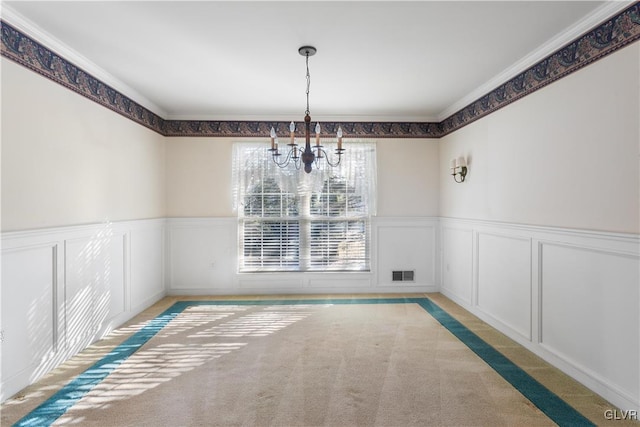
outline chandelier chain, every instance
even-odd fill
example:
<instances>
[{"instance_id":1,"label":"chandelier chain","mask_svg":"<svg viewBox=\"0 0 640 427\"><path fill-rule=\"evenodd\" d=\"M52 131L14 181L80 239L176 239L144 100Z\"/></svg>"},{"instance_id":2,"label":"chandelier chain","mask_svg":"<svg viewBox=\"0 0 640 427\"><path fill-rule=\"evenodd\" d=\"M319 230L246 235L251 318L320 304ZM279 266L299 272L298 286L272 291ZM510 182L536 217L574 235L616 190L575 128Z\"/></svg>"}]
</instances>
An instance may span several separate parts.
<instances>
[{"instance_id":1,"label":"chandelier chain","mask_svg":"<svg viewBox=\"0 0 640 427\"><path fill-rule=\"evenodd\" d=\"M306 91L306 109L305 113L306 115L310 115L309 104L310 82L309 61L309 52L307 51L305 57L306 55L306 78L307 82Z\"/></svg>"}]
</instances>

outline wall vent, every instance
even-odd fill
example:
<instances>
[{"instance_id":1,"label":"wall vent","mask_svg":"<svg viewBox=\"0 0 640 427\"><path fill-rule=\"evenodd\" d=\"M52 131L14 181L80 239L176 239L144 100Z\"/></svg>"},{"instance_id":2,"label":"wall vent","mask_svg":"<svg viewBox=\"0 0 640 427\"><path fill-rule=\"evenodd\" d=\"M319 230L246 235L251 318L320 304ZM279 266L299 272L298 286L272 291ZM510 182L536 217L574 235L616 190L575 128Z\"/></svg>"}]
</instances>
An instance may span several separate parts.
<instances>
[{"instance_id":1,"label":"wall vent","mask_svg":"<svg viewBox=\"0 0 640 427\"><path fill-rule=\"evenodd\" d=\"M408 281L413 282L414 280L414 275L415 271L413 270L409 270L407 271L392 271L392 281Z\"/></svg>"}]
</instances>

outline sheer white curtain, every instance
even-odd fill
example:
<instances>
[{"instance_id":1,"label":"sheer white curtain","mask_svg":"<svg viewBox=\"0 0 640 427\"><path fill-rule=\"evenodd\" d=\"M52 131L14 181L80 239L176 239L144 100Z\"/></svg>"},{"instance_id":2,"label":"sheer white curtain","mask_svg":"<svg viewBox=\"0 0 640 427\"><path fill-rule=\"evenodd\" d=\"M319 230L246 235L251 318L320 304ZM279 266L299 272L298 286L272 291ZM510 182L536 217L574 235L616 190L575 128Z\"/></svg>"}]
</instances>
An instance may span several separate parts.
<instances>
[{"instance_id":1,"label":"sheer white curtain","mask_svg":"<svg viewBox=\"0 0 640 427\"><path fill-rule=\"evenodd\" d=\"M346 150L338 167L330 167L323 161L308 174L301 169L297 171L292 163L285 168L278 167L273 161L266 143L235 143L233 149L232 182L232 199L234 212L240 212L246 195L253 188L260 183L263 177L269 177L275 180L283 193L290 193L298 196L304 193L316 193L322 190L324 183L331 177L344 179L349 185L354 187L368 208L368 214L374 216L377 210L376 189L377 179L376 146L375 142L363 141L349 141L344 144ZM325 144L325 149L332 159L338 158L333 154L337 144Z\"/></svg>"}]
</instances>

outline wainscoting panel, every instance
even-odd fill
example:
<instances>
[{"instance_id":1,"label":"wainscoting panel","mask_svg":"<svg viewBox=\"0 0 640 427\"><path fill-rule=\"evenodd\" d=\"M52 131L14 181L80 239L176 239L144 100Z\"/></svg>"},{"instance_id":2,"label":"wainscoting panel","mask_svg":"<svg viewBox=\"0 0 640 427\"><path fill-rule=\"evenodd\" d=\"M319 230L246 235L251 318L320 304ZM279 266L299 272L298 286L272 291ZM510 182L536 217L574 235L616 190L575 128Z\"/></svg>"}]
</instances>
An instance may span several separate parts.
<instances>
[{"instance_id":1,"label":"wainscoting panel","mask_svg":"<svg viewBox=\"0 0 640 427\"><path fill-rule=\"evenodd\" d=\"M443 259L442 274L442 289L447 291L451 295L455 295L456 299L467 305L472 305L473 283L473 230L469 228L459 228L448 226L441 228L441 250Z\"/></svg>"},{"instance_id":2,"label":"wainscoting panel","mask_svg":"<svg viewBox=\"0 0 640 427\"><path fill-rule=\"evenodd\" d=\"M532 226L484 221L440 218L443 279L441 292L503 333L574 378L622 409L640 409L640 257L640 239L638 235ZM470 287L468 276L470 268L465 262L471 253L474 282ZM462 269L459 275L451 273L452 266ZM471 288L474 293L469 300L467 291Z\"/></svg>"},{"instance_id":3,"label":"wainscoting panel","mask_svg":"<svg viewBox=\"0 0 640 427\"><path fill-rule=\"evenodd\" d=\"M40 366L53 356L59 344L59 326L61 322L57 301L57 243L53 242L34 246L6 249L2 253L2 364L1 368L2 388L2 399L6 398L5 389L16 390L30 383Z\"/></svg>"},{"instance_id":4,"label":"wainscoting panel","mask_svg":"<svg viewBox=\"0 0 640 427\"><path fill-rule=\"evenodd\" d=\"M113 234L111 229L107 235L100 234L65 240L65 296L64 305L67 316L66 322L67 338L67 346L71 348L74 353L80 351L92 342L108 320L124 312L125 308L124 236L120 234Z\"/></svg>"},{"instance_id":5,"label":"wainscoting panel","mask_svg":"<svg viewBox=\"0 0 640 427\"><path fill-rule=\"evenodd\" d=\"M637 255L554 243L540 242L542 258L542 274L540 278L541 305L541 318L540 339L542 346L559 357L629 397L640 396L640 350L637 338L640 334L639 286L640 282L640 273Z\"/></svg>"},{"instance_id":6,"label":"wainscoting panel","mask_svg":"<svg viewBox=\"0 0 640 427\"><path fill-rule=\"evenodd\" d=\"M164 296L162 247L164 219L63 227L19 232L2 233L2 334L1 349L2 371L0 400L4 401L66 360ZM131 308L131 295L137 300L135 309Z\"/></svg>"},{"instance_id":7,"label":"wainscoting panel","mask_svg":"<svg viewBox=\"0 0 640 427\"><path fill-rule=\"evenodd\" d=\"M237 218L172 218L167 220L167 240L168 254L167 263L168 293L174 295L241 294L316 293L413 292L438 291L437 235L438 220L433 218L375 218L372 222L372 263L370 272L337 273L271 273L237 273ZM392 273L394 269L415 270L414 281L392 282Z\"/></svg>"},{"instance_id":8,"label":"wainscoting panel","mask_svg":"<svg viewBox=\"0 0 640 427\"><path fill-rule=\"evenodd\" d=\"M622 409L640 409L640 237L636 235L540 227L482 221L441 218L375 218L372 222L372 263L370 272L346 273L290 273L237 274L237 222L235 218L188 218L146 220L2 233L1 335L2 367L1 397L2 402L74 354L83 343L91 342L161 298L165 293L186 295L231 294L417 292L437 290ZM415 281L391 281L392 270L415 270Z\"/></svg>"},{"instance_id":9,"label":"wainscoting panel","mask_svg":"<svg viewBox=\"0 0 640 427\"><path fill-rule=\"evenodd\" d=\"M477 239L477 308L528 340L531 340L531 241L527 238L484 232L478 232Z\"/></svg>"},{"instance_id":10,"label":"wainscoting panel","mask_svg":"<svg viewBox=\"0 0 640 427\"><path fill-rule=\"evenodd\" d=\"M377 287L393 287L401 292L432 291L438 291L438 274L436 258L438 252L436 246L437 240L438 220L430 218L407 218L395 217L393 218L376 218L373 223L373 229L375 236L373 250L376 255L374 261L374 267L377 274ZM414 271L414 281L392 281L393 271Z\"/></svg>"},{"instance_id":11,"label":"wainscoting panel","mask_svg":"<svg viewBox=\"0 0 640 427\"><path fill-rule=\"evenodd\" d=\"M164 268L163 270L165 252L164 237L164 220L146 222L129 229L130 265L130 277L129 281L136 285L130 287L130 306L132 312L138 312L153 304L159 295L164 295L165 291L164 282Z\"/></svg>"},{"instance_id":12,"label":"wainscoting panel","mask_svg":"<svg viewBox=\"0 0 640 427\"><path fill-rule=\"evenodd\" d=\"M237 222L236 218L173 218L167 220L168 272L168 289L171 294L187 294L228 293L236 289L235 272L237 268L237 236L236 232Z\"/></svg>"}]
</instances>

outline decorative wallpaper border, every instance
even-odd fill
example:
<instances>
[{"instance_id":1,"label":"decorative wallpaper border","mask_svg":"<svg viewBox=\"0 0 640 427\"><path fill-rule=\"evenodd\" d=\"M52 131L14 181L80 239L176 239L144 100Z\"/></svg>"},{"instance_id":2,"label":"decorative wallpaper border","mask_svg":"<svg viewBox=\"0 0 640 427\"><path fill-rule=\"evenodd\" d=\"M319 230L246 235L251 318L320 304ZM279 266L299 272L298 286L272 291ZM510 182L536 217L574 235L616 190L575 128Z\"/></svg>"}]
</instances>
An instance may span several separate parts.
<instances>
[{"instance_id":1,"label":"decorative wallpaper border","mask_svg":"<svg viewBox=\"0 0 640 427\"><path fill-rule=\"evenodd\" d=\"M0 20L2 42L0 46L0 54L42 75L47 78L68 88L142 125L162 134L164 125L164 120L156 114L117 91L34 40L30 38L5 22Z\"/></svg>"},{"instance_id":2,"label":"decorative wallpaper border","mask_svg":"<svg viewBox=\"0 0 640 427\"><path fill-rule=\"evenodd\" d=\"M531 67L440 122L323 122L322 134L334 135L340 125L345 137L376 138L439 138L457 130L559 79L640 39L640 2L636 2L626 9L537 63ZM288 132L288 122L252 121L218 121L166 120L107 85L0 19L1 39L0 54L164 136L253 137L268 137L272 126L280 133ZM302 129L303 122L297 122L298 129Z\"/></svg>"},{"instance_id":3,"label":"decorative wallpaper border","mask_svg":"<svg viewBox=\"0 0 640 427\"><path fill-rule=\"evenodd\" d=\"M279 135L289 134L289 122L263 121L202 121L180 120L166 120L163 135L168 136L215 136L238 137L269 137L271 127L273 126ZM334 136L341 125L344 137L377 138L439 138L439 132L438 123L430 122L323 122L321 135ZM304 129L304 122L298 121L295 128L300 132Z\"/></svg>"},{"instance_id":4,"label":"decorative wallpaper border","mask_svg":"<svg viewBox=\"0 0 640 427\"><path fill-rule=\"evenodd\" d=\"M521 98L543 87L640 39L640 2L636 2L631 6L532 66L515 77L450 116L438 124L440 136L444 136Z\"/></svg>"}]
</instances>

